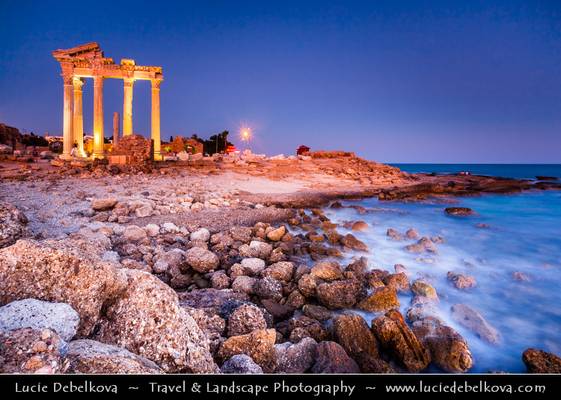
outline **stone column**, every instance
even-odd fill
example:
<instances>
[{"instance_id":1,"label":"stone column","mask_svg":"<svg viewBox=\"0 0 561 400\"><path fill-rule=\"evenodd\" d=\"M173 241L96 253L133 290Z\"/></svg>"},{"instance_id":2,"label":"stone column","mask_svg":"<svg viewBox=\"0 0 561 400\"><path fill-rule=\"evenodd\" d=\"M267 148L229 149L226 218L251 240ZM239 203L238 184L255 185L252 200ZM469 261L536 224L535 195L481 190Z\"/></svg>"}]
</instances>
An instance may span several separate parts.
<instances>
[{"instance_id":1,"label":"stone column","mask_svg":"<svg viewBox=\"0 0 561 400\"><path fill-rule=\"evenodd\" d=\"M153 142L153 146L154 160L162 160L161 151L160 126L160 85L162 81L161 79L151 79L151 98L152 102L151 111L151 138Z\"/></svg>"},{"instance_id":2,"label":"stone column","mask_svg":"<svg viewBox=\"0 0 561 400\"><path fill-rule=\"evenodd\" d=\"M79 156L84 157L86 156L84 149L83 136L83 126L82 87L85 81L81 78L75 77L73 79L73 94L74 98L73 103L73 136L72 145L77 144L77 152Z\"/></svg>"},{"instance_id":3,"label":"stone column","mask_svg":"<svg viewBox=\"0 0 561 400\"><path fill-rule=\"evenodd\" d=\"M60 158L69 159L71 158L70 154L73 146L73 75L63 75L64 91L63 100L64 104L63 109L63 152Z\"/></svg>"},{"instance_id":4,"label":"stone column","mask_svg":"<svg viewBox=\"0 0 561 400\"><path fill-rule=\"evenodd\" d=\"M103 86L104 78L101 76L93 76L94 84L94 110L93 133L94 137L93 154L93 158L104 158L104 143L103 98Z\"/></svg>"},{"instance_id":5,"label":"stone column","mask_svg":"<svg viewBox=\"0 0 561 400\"><path fill-rule=\"evenodd\" d=\"M117 146L118 144L120 133L119 135L120 123L119 112L114 112L113 117L113 146Z\"/></svg>"},{"instance_id":6,"label":"stone column","mask_svg":"<svg viewBox=\"0 0 561 400\"><path fill-rule=\"evenodd\" d=\"M133 131L132 112L133 91L134 79L132 78L124 78L124 92L123 115L123 136L127 136L132 135Z\"/></svg>"}]
</instances>

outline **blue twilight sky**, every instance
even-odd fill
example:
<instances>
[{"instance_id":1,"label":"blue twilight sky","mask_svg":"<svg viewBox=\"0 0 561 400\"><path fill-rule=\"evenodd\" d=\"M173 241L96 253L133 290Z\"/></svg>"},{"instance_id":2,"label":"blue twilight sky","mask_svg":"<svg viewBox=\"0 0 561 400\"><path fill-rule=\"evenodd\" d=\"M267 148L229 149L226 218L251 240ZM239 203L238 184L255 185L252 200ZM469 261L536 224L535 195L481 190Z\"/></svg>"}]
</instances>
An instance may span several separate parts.
<instances>
[{"instance_id":1,"label":"blue twilight sky","mask_svg":"<svg viewBox=\"0 0 561 400\"><path fill-rule=\"evenodd\" d=\"M374 160L391 162L561 162L561 0L541 1L494 0L444 1L262 1L95 1L89 2L0 0L0 121L38 134L62 132L62 82L58 65L49 52L97 40L109 58L134 58L139 65L163 65L165 80L161 88L162 135L207 135L227 129L235 134L244 123L253 128L255 135L252 146L255 151L271 154L292 153L300 143L316 149L347 149ZM134 90L134 131L147 135L150 130L150 83L138 82ZM111 133L113 111L122 112L122 81L110 80L105 83L105 136ZM92 132L92 80L84 86L85 131Z\"/></svg>"}]
</instances>

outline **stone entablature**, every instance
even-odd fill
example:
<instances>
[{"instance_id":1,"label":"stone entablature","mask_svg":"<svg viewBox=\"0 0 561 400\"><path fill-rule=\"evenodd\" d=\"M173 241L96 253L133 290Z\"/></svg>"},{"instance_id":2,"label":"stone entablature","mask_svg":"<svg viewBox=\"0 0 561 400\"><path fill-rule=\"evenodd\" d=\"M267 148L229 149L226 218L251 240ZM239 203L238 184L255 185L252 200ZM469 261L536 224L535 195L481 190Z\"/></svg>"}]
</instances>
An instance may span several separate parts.
<instances>
[{"instance_id":1,"label":"stone entablature","mask_svg":"<svg viewBox=\"0 0 561 400\"><path fill-rule=\"evenodd\" d=\"M99 45L95 41L68 49L60 49L52 52L53 57L60 63L64 87L63 132L64 144L62 158L68 159L72 158L72 149L76 144L77 156L86 157L83 140L82 87L86 78L93 78L94 84L94 124L93 129L94 141L93 158L105 158L103 146L104 138L103 113L103 79L123 79L124 87L123 122L123 136L133 135L132 111L133 89L135 80L149 80L152 86L151 93L152 106L151 111L151 138L153 142L154 160L161 160L160 117L160 86L163 79L162 67L156 66L138 66L133 59L122 59L120 64L116 64L113 59L105 56Z\"/></svg>"}]
</instances>

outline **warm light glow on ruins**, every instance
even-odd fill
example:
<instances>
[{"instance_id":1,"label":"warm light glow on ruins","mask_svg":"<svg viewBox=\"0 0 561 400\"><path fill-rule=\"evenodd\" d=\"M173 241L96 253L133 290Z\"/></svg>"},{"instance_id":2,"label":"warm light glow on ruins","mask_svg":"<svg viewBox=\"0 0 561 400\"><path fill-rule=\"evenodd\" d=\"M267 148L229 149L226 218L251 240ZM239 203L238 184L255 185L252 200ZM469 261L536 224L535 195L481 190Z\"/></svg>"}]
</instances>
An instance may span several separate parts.
<instances>
[{"instance_id":1,"label":"warm light glow on ruins","mask_svg":"<svg viewBox=\"0 0 561 400\"><path fill-rule=\"evenodd\" d=\"M251 128L247 127L242 127L240 130L240 136L242 141L247 142L251 140L252 132L251 133Z\"/></svg>"}]
</instances>

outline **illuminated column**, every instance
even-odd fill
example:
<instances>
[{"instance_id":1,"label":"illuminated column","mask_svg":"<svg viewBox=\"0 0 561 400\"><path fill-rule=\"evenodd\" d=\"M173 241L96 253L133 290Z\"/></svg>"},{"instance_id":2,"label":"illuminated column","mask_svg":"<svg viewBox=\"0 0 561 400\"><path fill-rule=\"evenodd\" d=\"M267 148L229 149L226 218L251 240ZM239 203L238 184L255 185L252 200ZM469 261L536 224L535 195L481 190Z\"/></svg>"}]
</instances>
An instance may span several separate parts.
<instances>
[{"instance_id":1,"label":"illuminated column","mask_svg":"<svg viewBox=\"0 0 561 400\"><path fill-rule=\"evenodd\" d=\"M113 146L117 146L119 141L119 132L120 126L119 119L119 114L118 112L114 112L113 117Z\"/></svg>"},{"instance_id":2,"label":"illuminated column","mask_svg":"<svg viewBox=\"0 0 561 400\"><path fill-rule=\"evenodd\" d=\"M93 76L94 84L94 110L93 133L94 137L93 154L93 158L104 158L104 140L103 117L103 82L104 78L101 76Z\"/></svg>"},{"instance_id":3,"label":"illuminated column","mask_svg":"<svg viewBox=\"0 0 561 400\"><path fill-rule=\"evenodd\" d=\"M151 79L151 98L152 102L151 113L151 138L153 142L154 150L154 160L162 160L161 154L160 125L160 85L162 81L161 79Z\"/></svg>"},{"instance_id":4,"label":"illuminated column","mask_svg":"<svg viewBox=\"0 0 561 400\"><path fill-rule=\"evenodd\" d=\"M124 93L123 116L123 136L127 136L132 135L133 131L132 112L133 91L134 79L132 78L124 78Z\"/></svg>"},{"instance_id":5,"label":"illuminated column","mask_svg":"<svg viewBox=\"0 0 561 400\"><path fill-rule=\"evenodd\" d=\"M83 136L83 126L82 87L84 83L83 79L74 76L73 81L73 130L72 147L76 142L77 146L78 155L82 157L86 156L84 149Z\"/></svg>"},{"instance_id":6,"label":"illuminated column","mask_svg":"<svg viewBox=\"0 0 561 400\"><path fill-rule=\"evenodd\" d=\"M64 95L63 100L64 104L63 109L63 152L60 158L69 159L71 158L70 154L72 149L73 143L73 79L72 75L63 75L64 89Z\"/></svg>"}]
</instances>

